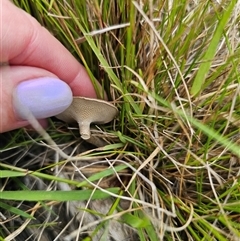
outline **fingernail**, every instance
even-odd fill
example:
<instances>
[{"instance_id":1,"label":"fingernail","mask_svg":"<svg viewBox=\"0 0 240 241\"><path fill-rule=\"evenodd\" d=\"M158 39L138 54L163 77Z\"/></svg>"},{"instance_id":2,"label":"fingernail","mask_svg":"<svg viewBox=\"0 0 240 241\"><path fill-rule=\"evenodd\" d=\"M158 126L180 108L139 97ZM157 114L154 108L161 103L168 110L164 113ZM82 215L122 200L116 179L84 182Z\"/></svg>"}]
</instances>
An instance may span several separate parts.
<instances>
[{"instance_id":1,"label":"fingernail","mask_svg":"<svg viewBox=\"0 0 240 241\"><path fill-rule=\"evenodd\" d=\"M27 120L28 118L25 110L28 109L37 119L41 119L56 115L62 112L71 104L72 100L72 92L69 86L64 82L58 79L51 77L40 77L42 78L33 79L21 82L16 88L14 93L13 100L14 107L17 115L23 120Z\"/></svg>"}]
</instances>

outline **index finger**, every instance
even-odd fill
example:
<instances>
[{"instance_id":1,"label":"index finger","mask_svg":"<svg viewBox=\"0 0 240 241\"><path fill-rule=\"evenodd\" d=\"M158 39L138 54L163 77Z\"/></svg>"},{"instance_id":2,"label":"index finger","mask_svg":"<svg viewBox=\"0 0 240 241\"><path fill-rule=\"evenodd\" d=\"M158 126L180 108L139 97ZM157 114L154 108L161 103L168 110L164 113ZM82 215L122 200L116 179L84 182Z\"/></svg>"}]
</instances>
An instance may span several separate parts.
<instances>
[{"instance_id":1,"label":"index finger","mask_svg":"<svg viewBox=\"0 0 240 241\"><path fill-rule=\"evenodd\" d=\"M67 83L68 83L72 90L74 95L79 95L89 97L96 97L96 94L90 79L86 71L62 44L56 39L31 16L22 10L13 5L9 0L1 0L0 4L2 5L2 23L0 23L1 42L0 57L0 62L7 62L11 65L20 65L38 67L50 71Z\"/></svg>"}]
</instances>

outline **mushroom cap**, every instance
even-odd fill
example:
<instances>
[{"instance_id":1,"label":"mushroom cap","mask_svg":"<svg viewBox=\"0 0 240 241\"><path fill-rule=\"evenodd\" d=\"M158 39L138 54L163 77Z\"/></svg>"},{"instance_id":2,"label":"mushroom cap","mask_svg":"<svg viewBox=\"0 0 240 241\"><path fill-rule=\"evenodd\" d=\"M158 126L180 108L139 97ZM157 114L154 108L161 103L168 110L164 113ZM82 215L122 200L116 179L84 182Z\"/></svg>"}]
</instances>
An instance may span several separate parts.
<instances>
[{"instance_id":1,"label":"mushroom cap","mask_svg":"<svg viewBox=\"0 0 240 241\"><path fill-rule=\"evenodd\" d=\"M64 121L68 123L74 122L78 122L80 129L80 133L83 139L89 139L90 137L90 125L91 123L102 124L107 123L113 120L113 118L117 115L118 111L116 107L108 102L103 100L89 98L83 97L79 97L75 96L70 106L63 112L56 116L59 119Z\"/></svg>"}]
</instances>

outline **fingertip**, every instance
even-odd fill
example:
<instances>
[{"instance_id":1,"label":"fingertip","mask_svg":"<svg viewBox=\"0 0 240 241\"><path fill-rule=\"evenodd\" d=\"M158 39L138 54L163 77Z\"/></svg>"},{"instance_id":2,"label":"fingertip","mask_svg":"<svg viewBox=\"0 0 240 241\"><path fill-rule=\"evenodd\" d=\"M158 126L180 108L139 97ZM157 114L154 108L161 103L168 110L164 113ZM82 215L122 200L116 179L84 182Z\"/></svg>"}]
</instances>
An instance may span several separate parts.
<instances>
[{"instance_id":1,"label":"fingertip","mask_svg":"<svg viewBox=\"0 0 240 241\"><path fill-rule=\"evenodd\" d=\"M60 80L53 74L47 71L38 68L19 66L2 66L0 69L0 84L1 88L0 113L0 133L23 127L28 125L27 117L22 120L21 117L21 106L27 107L33 114L37 118L45 118L54 115L63 111L69 106L72 100L72 93L70 87L64 82ZM20 97L20 105L14 101L13 95L16 91L18 89ZM20 91L18 88L20 85Z\"/></svg>"},{"instance_id":2,"label":"fingertip","mask_svg":"<svg viewBox=\"0 0 240 241\"><path fill-rule=\"evenodd\" d=\"M40 77L35 79L31 79L24 81L17 85L14 91L13 100L13 107L15 111L17 116L23 120L28 120L29 116L29 111L37 119L50 117L58 114L62 112L67 108L68 108L72 101L72 92L69 86L64 82L56 78L50 77Z\"/></svg>"}]
</instances>

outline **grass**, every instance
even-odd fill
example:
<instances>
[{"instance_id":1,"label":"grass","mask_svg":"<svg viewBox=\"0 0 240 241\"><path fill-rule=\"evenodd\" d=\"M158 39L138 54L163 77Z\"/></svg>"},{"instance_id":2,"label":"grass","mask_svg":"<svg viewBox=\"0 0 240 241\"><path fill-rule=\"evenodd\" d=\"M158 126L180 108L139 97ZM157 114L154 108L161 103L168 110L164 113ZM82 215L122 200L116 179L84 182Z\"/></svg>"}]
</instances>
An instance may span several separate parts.
<instances>
[{"instance_id":1,"label":"grass","mask_svg":"<svg viewBox=\"0 0 240 241\"><path fill-rule=\"evenodd\" d=\"M55 119L49 120L49 127L44 134L25 130L18 130L1 135L2 147L2 160L0 164L2 181L0 206L3 219L0 224L0 236L4 240L18 240L18 232L22 232L27 225L34 226L30 221L37 218L37 211L54 213L54 205L79 198L73 195L79 194L87 202L92 198L100 199L107 196L112 196L113 203L106 214L94 211L86 205L82 209L101 218L92 234L93 238L103 225L116 218L135 229L141 241L172 240L212 240L227 241L240 239L240 181L239 177L240 153L240 80L239 69L240 55L239 38L240 2L225 0L220 3L213 1L166 1L114 1L53 1L14 1L17 5L33 15L38 21L52 32L86 68L93 82L99 81L102 87L96 90L100 98L106 90L109 100L113 100L119 110L119 115L113 123L101 127L94 134L106 139L108 144L103 147L89 149L79 139L78 130L61 123ZM53 230L58 229L55 220L48 220L36 224L40 231L50 226ZM26 185L23 178L28 178L48 192L37 191L36 186ZM126 211L120 207L121 199L131 203ZM11 220L17 220L20 215L22 223L11 228ZM65 191L66 186L73 190L69 196L59 193ZM84 227L79 227L79 231L85 231ZM60 236L66 235L63 229ZM50 143L47 134L51 137Z\"/></svg>"}]
</instances>

